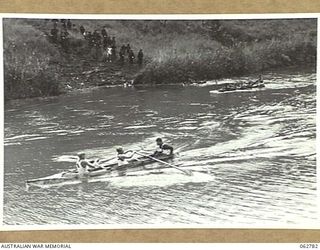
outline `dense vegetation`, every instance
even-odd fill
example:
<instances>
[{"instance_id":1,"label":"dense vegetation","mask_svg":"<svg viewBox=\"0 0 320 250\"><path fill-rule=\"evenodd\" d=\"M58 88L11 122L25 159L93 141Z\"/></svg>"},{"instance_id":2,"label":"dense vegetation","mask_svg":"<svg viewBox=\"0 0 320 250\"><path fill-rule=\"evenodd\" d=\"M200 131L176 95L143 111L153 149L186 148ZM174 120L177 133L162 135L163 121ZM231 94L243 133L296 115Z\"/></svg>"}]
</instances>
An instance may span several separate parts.
<instances>
[{"instance_id":1,"label":"dense vegetation","mask_svg":"<svg viewBox=\"0 0 320 250\"><path fill-rule=\"evenodd\" d=\"M57 71L57 67L54 63L54 61L60 59L56 57L60 54L55 47L49 43L43 33L30 25L17 21L9 20L4 20L4 77L5 85L4 83L5 98L8 99L24 98L29 97L55 95L59 94L59 85Z\"/></svg>"},{"instance_id":2,"label":"dense vegetation","mask_svg":"<svg viewBox=\"0 0 320 250\"><path fill-rule=\"evenodd\" d=\"M307 66L315 68L316 58L316 25L314 21L306 20L292 20L244 21L235 21L207 22L202 30L201 34L197 33L192 33L181 38L171 40L171 43L167 46L154 53L152 60L138 75L135 82L140 83L158 84L160 83L195 82L199 80L217 79L225 77L236 76L259 73L275 68L284 68L290 66Z\"/></svg>"},{"instance_id":3,"label":"dense vegetation","mask_svg":"<svg viewBox=\"0 0 320 250\"><path fill-rule=\"evenodd\" d=\"M63 50L59 44L52 43L49 35L52 24L51 20L21 19L4 19L4 53L5 95L7 99L40 96L56 95L65 90L66 79L61 77L66 65L72 65L73 74L81 74L83 65L94 68L98 65L107 69L104 74L98 76L107 78L114 73L115 68L105 65L102 61L102 55L97 57L96 53L88 48L87 42L79 31L80 24L91 31L105 27L109 35L116 37L118 47L129 42L135 53L142 47L145 55L145 60L143 67L133 67L128 71L128 64L119 68L124 72L130 72L129 77L134 78L136 84L151 84L189 82L258 73L262 73L273 68L284 68L290 66L299 66L315 68L316 58L316 52L317 28L315 19L270 20L238 20L176 21L172 20L164 21L152 20L146 21L138 20L134 21L124 20L72 20L73 26L68 38L70 47L68 51ZM117 77L113 74L111 80Z\"/></svg>"}]
</instances>

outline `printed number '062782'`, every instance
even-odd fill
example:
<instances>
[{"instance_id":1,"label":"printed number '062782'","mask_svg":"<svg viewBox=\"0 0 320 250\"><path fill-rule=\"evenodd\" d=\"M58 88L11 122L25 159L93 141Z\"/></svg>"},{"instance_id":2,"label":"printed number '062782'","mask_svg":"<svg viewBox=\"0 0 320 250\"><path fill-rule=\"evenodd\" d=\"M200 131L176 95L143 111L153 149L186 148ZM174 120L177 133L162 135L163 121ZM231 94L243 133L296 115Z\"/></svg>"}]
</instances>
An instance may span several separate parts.
<instances>
[{"instance_id":1,"label":"printed number '062782'","mask_svg":"<svg viewBox=\"0 0 320 250\"><path fill-rule=\"evenodd\" d=\"M318 244L300 244L300 248L305 249L318 249Z\"/></svg>"}]
</instances>

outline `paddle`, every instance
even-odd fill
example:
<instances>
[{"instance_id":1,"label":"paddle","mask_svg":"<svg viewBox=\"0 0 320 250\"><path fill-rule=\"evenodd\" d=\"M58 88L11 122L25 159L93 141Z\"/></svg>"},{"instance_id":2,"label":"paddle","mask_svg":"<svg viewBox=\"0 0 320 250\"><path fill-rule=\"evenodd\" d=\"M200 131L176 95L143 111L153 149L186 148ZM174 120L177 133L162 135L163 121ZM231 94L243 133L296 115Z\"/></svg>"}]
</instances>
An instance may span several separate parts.
<instances>
[{"instance_id":1,"label":"paddle","mask_svg":"<svg viewBox=\"0 0 320 250\"><path fill-rule=\"evenodd\" d=\"M193 173L189 170L182 169L174 165L161 160L151 156L137 152L133 152L135 153L142 156L147 157L153 160L166 165L176 169L184 173L189 176L193 175L191 174Z\"/></svg>"},{"instance_id":2,"label":"paddle","mask_svg":"<svg viewBox=\"0 0 320 250\"><path fill-rule=\"evenodd\" d=\"M117 158L118 157L113 157L112 158L104 159L103 158L101 159L96 160L100 163L104 163L112 160Z\"/></svg>"}]
</instances>

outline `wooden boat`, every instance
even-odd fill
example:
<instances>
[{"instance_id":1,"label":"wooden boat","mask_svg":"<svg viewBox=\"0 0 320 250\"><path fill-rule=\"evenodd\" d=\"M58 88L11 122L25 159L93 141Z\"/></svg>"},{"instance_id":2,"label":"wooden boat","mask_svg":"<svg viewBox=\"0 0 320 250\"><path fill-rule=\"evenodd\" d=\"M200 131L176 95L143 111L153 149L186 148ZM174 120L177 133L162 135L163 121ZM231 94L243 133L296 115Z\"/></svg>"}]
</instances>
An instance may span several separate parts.
<instances>
[{"instance_id":1,"label":"wooden boat","mask_svg":"<svg viewBox=\"0 0 320 250\"><path fill-rule=\"evenodd\" d=\"M142 156L142 157L129 161L129 164L119 167L117 163L113 163L104 165L100 165L99 167L92 169L88 171L87 175L81 178L80 177L76 169L69 170L64 172L41 178L28 180L26 181L27 187L34 186L51 186L60 185L64 183L69 184L74 184L84 182L89 182L93 180L98 180L102 178L111 178L120 176L124 176L128 173L130 173L145 170L150 170L166 168L169 167L159 164L154 164L155 166L146 167L146 165L150 165L157 162L156 161L146 156ZM161 154L155 158L162 161L167 161L173 159L174 155Z\"/></svg>"},{"instance_id":2,"label":"wooden boat","mask_svg":"<svg viewBox=\"0 0 320 250\"><path fill-rule=\"evenodd\" d=\"M258 84L250 85L241 85L234 87L225 87L218 90L218 92L228 92L241 90L245 90L260 89L265 87L266 86L262 83Z\"/></svg>"},{"instance_id":3,"label":"wooden boat","mask_svg":"<svg viewBox=\"0 0 320 250\"><path fill-rule=\"evenodd\" d=\"M255 81L242 82L232 83L228 83L226 84L221 88L215 91L210 91L210 93L221 93L239 91L244 91L249 90L247 91L264 88L265 86L263 82L262 76L258 76L260 77Z\"/></svg>"}]
</instances>

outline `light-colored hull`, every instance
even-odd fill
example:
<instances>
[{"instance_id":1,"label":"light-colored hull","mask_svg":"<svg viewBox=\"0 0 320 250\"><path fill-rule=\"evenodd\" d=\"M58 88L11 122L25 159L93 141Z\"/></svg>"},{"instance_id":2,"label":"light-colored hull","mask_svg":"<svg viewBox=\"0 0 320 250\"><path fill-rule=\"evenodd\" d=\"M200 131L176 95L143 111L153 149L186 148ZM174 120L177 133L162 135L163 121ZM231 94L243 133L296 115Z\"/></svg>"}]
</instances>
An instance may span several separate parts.
<instances>
[{"instance_id":1,"label":"light-colored hull","mask_svg":"<svg viewBox=\"0 0 320 250\"><path fill-rule=\"evenodd\" d=\"M25 181L28 187L33 186L43 187L44 186L52 186L64 184L76 184L86 182L97 182L109 178L113 178L121 176L124 176L128 174L145 170L155 170L157 169L168 168L164 165L159 165L158 163L154 166L145 166L156 162L148 158L144 157L136 161L132 161L128 164L120 167L116 164L112 164L106 165L94 170L90 171L84 176L80 176L75 170L71 170L64 172L41 178L29 180ZM157 158L163 160L169 160L173 158L173 155L163 155Z\"/></svg>"},{"instance_id":2,"label":"light-colored hull","mask_svg":"<svg viewBox=\"0 0 320 250\"><path fill-rule=\"evenodd\" d=\"M221 94L226 93L243 92L251 92L258 91L265 88L265 85L263 84L258 85L253 87L241 88L227 89L211 90L210 93L213 94Z\"/></svg>"}]
</instances>

